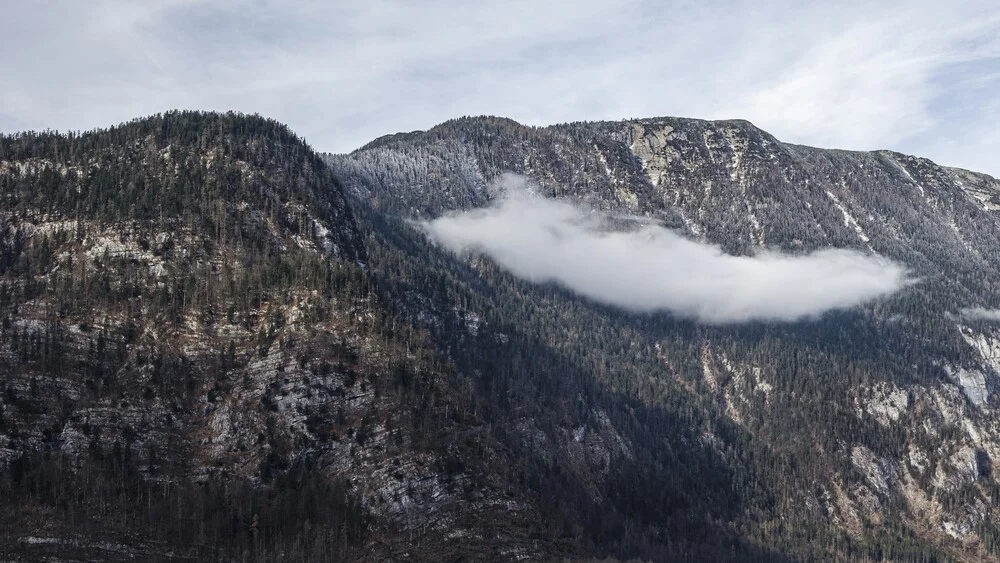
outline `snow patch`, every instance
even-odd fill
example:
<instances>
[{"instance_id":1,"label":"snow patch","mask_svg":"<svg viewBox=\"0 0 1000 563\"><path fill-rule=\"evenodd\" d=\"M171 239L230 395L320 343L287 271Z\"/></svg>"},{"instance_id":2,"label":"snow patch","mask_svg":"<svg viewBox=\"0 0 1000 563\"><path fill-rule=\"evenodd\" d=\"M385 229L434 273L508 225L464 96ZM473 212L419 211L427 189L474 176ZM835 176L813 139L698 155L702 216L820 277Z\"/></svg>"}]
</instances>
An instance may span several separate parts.
<instances>
[{"instance_id":1,"label":"snow patch","mask_svg":"<svg viewBox=\"0 0 1000 563\"><path fill-rule=\"evenodd\" d=\"M760 222L753 210L753 208L749 201L745 200L745 202L747 209L748 217L751 227L751 243L759 246L763 246L765 242L765 238L764 231Z\"/></svg>"},{"instance_id":2,"label":"snow patch","mask_svg":"<svg viewBox=\"0 0 1000 563\"><path fill-rule=\"evenodd\" d=\"M850 213L835 194L828 190L827 189L826 194L830 198L837 209L842 213L844 221L844 225L853 229L856 233L861 241L865 243L869 249L873 249L870 245L870 239L854 217Z\"/></svg>"}]
</instances>

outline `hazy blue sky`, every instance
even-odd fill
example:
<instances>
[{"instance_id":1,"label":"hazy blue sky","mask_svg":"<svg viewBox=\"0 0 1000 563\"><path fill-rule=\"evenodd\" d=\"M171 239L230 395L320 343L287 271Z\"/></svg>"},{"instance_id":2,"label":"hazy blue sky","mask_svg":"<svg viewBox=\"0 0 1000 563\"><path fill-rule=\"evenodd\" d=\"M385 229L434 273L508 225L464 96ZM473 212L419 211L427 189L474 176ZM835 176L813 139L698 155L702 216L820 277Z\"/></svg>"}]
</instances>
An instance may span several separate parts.
<instances>
[{"instance_id":1,"label":"hazy blue sky","mask_svg":"<svg viewBox=\"0 0 1000 563\"><path fill-rule=\"evenodd\" d=\"M829 147L860 149L889 148L930 157L937 162L1000 174L1000 10L993 1L822 2L646 2L627 0L556 2L509 0L501 2L372 0L363 2L196 0L42 0L5 3L0 24L0 130L94 128L173 108L255 111L287 123L319 150L348 151L381 134L425 128L455 116L498 114L529 124L668 115L709 118L746 118L786 141Z\"/></svg>"}]
</instances>

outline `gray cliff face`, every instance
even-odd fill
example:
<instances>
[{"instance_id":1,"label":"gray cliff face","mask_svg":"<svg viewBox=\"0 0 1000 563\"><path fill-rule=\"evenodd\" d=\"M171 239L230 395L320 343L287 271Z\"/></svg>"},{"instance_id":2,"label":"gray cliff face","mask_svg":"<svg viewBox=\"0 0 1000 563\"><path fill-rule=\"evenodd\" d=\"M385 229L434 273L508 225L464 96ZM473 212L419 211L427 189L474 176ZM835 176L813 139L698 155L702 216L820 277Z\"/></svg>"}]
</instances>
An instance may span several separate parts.
<instances>
[{"instance_id":1,"label":"gray cliff face","mask_svg":"<svg viewBox=\"0 0 1000 563\"><path fill-rule=\"evenodd\" d=\"M767 248L797 253L828 247L849 248L902 261L919 280L896 296L859 309L853 318L821 321L817 329L802 325L762 328L763 340L751 329L701 327L693 338L640 330L634 337L654 349L661 368L652 381L674 380L722 416L766 444L765 450L778 455L794 441L799 456L815 456L791 486L777 485L779 500L854 537L896 523L933 544L947 546L953 556L976 558L992 547L997 483L992 464L1000 453L1000 363L1000 329L989 322L959 313L966 308L996 309L1000 295L1000 182L986 175L936 165L929 160L888 151L852 152L784 144L745 121L707 121L665 118L531 128L498 118L462 118L420 133L382 139L348 155L327 158L356 199L386 214L409 218L430 218L452 211L488 205L495 196L492 180L506 171L524 174L540 185L547 196L575 198L597 208L649 217L692 238L709 241L734 254L751 254ZM582 469L606 459L624 464L635 447L635 435L612 424L603 431L601 445L578 458L568 455L562 463ZM588 437L588 429L562 435L542 432L530 418L515 426L525 443L547 457ZM651 405L664 400L635 383L627 393ZM797 430L775 431L781 419L797 421ZM594 473L587 478L598 496L603 477ZM579 331L567 329L550 338L578 339ZM484 276L491 270L472 257L470 267ZM724 452L726 446L709 431L705 438ZM611 362L627 362L627 354L609 358Z\"/></svg>"}]
</instances>

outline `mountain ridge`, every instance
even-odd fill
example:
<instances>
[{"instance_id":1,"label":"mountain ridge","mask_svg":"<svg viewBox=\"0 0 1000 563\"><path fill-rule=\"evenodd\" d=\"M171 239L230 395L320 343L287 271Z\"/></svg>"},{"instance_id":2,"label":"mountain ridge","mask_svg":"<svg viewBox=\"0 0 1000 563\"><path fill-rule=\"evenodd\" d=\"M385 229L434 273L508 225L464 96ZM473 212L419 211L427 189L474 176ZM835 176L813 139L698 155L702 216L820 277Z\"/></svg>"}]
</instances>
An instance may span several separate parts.
<instances>
[{"instance_id":1,"label":"mountain ridge","mask_svg":"<svg viewBox=\"0 0 1000 563\"><path fill-rule=\"evenodd\" d=\"M805 524L815 518L858 539L864 529L888 530L897 537L890 551L872 550L866 557L880 560L918 536L938 546L957 539L964 545L993 546L990 481L977 478L997 451L991 415L998 375L993 363L997 332L990 324L960 317L960 309L995 306L997 220L992 202L1000 187L991 177L937 166L929 161L890 152L835 151L777 143L745 123L678 120L573 124L543 128L516 127L503 119L457 121L423 137L411 135L395 144L328 158L360 206L366 202L378 212L416 221L490 205L497 194L491 183L504 172L524 174L548 197L568 197L596 209L646 216L689 237L721 246L728 254L747 255L765 247L794 254L832 246L888 256L907 265L922 281L887 299L805 323L710 328L656 316L643 320L541 287L521 285L498 300L524 300L506 316L524 315L535 306L539 320L525 321L566 347L584 334L571 328L561 334L542 318L544 309L587 309L640 330L629 344L598 328L602 322L573 313L561 322L602 332L595 345L605 355L591 373L609 372L611 388L663 406L675 401L636 384L647 376L663 386L673 377L678 396L690 393L717 405L704 407L710 420L732 422L766 444L758 455L797 464L808 458L825 459L810 471L821 495L772 475L767 489L787 508L804 498L812 509L794 510ZM981 488L979 500L930 526L904 523L886 514L884 506L927 506L963 487ZM631 356L622 353L638 340L647 344L666 370L643 367L640 374L624 375ZM972 427L942 442L954 457L918 453L941 437L937 424ZM495 263L474 253L464 260L476 271L468 276L497 280ZM981 459L957 482L943 476L977 450ZM881 429L893 429L898 438L872 440ZM763 545L781 545L790 540L771 537ZM802 430L810 435L815 445L801 442ZM934 457L940 465L929 470L925 460ZM768 471L744 467L738 470L764 475ZM878 545L887 538L867 536ZM799 425L778 430L794 419ZM515 282L496 280L491 287Z\"/></svg>"},{"instance_id":2,"label":"mountain ridge","mask_svg":"<svg viewBox=\"0 0 1000 563\"><path fill-rule=\"evenodd\" d=\"M0 137L0 491L13 501L0 510L0 554L21 558L411 560L615 559L622 560L974 560L995 555L1000 544L997 482L1000 331L988 322L960 316L965 307L997 307L999 230L992 200L1000 191L997 181L896 154L856 153L784 145L746 122L669 119L527 127L503 118L452 120L431 130L383 137L350 154L319 156L283 125L254 115L173 112L120 125L113 133ZM430 240L418 221L491 204L499 193L493 181L507 171L522 174L550 197L567 197L602 210L640 215L737 255L772 248L793 254L830 246L889 256L910 265L922 280L887 299L797 322L713 326L663 313L636 315L579 297L559 286L524 281L482 254L453 255Z\"/></svg>"},{"instance_id":3,"label":"mountain ridge","mask_svg":"<svg viewBox=\"0 0 1000 563\"><path fill-rule=\"evenodd\" d=\"M464 122L485 121L508 122L515 127L530 129L548 129L598 125L610 126L635 123L692 122L698 122L708 124L733 124L758 131L768 136L775 142L784 145L827 151L862 154L867 153L885 153L895 156L917 158L935 166L997 179L991 174L957 166L951 166L934 161L929 157L912 154L889 148L861 149L849 149L782 141L766 130L758 126L749 120L740 118L708 119L674 116L664 116L640 118L624 118L616 120L583 120L544 125L525 125L512 118L496 115L485 114L465 116L446 120L427 129L419 129L405 132L387 133L355 149L344 152L319 151L328 157L345 156L371 149L396 140L407 141L442 129L451 124Z\"/></svg>"},{"instance_id":4,"label":"mountain ridge","mask_svg":"<svg viewBox=\"0 0 1000 563\"><path fill-rule=\"evenodd\" d=\"M494 471L478 469L484 459L505 459L503 446L482 432L472 404L417 332L393 320L358 261L365 256L357 226L335 178L310 149L276 122L246 116L177 112L129 123L112 132L74 138L45 135L10 140L2 153L22 156L0 176L4 207L0 269L3 315L0 361L3 389L0 422L5 502L0 553L26 558L289 559L337 560L400 557L416 530L440 516L422 508L431 497L453 533L488 525L483 513L499 501L520 527L535 520L532 507ZM424 558L454 557L452 552L544 552L545 548L502 520L487 544L468 537L458 546L442 534L420 543ZM461 453L478 440L477 458Z\"/></svg>"}]
</instances>

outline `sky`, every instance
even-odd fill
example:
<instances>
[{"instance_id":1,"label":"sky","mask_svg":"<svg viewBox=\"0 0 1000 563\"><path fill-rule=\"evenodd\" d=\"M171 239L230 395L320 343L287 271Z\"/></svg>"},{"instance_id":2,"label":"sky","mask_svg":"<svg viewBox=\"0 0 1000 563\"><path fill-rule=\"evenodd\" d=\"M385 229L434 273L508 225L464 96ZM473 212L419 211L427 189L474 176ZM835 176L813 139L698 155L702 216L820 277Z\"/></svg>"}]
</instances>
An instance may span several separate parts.
<instances>
[{"instance_id":1,"label":"sky","mask_svg":"<svg viewBox=\"0 0 1000 563\"><path fill-rule=\"evenodd\" d=\"M755 320L778 321L812 320L829 311L853 307L891 294L914 282L903 265L880 257L845 249L825 249L801 256L764 251L751 256L728 256L717 245L691 240L638 216L632 219L637 228L613 231L609 217L564 199L545 198L524 178L510 174L499 177L497 193L504 194L489 207L449 214L421 224L433 240L457 253L480 252L488 255L515 275L536 283L554 282L592 299L634 312L670 311L676 315L714 324L738 323ZM970 309L962 313L971 318L1000 318L1000 313Z\"/></svg>"},{"instance_id":2,"label":"sky","mask_svg":"<svg viewBox=\"0 0 1000 563\"><path fill-rule=\"evenodd\" d=\"M1000 175L1000 10L992 0L846 2L577 0L572 2L411 0L329 1L212 0L38 0L5 3L0 25L0 132L34 129L88 130L171 109L235 110L272 117L286 123L318 150L345 153L383 134L420 129L463 115L502 115L530 125L661 116L747 119L785 141L824 147L865 150L884 148L925 156L940 163Z\"/></svg>"}]
</instances>

